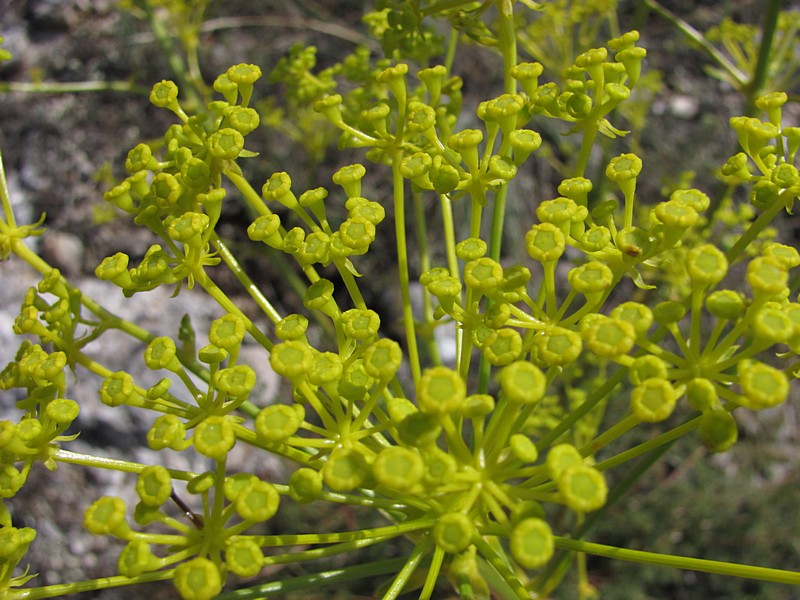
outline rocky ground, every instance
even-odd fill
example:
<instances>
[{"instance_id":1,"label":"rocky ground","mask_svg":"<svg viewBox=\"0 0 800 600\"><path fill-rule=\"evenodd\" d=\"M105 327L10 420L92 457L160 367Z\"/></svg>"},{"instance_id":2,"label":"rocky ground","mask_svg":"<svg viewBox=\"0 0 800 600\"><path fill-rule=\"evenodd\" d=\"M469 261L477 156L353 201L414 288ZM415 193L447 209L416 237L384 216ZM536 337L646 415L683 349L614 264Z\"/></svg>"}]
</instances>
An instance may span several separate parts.
<instances>
[{"instance_id":1,"label":"rocky ground","mask_svg":"<svg viewBox=\"0 0 800 600\"><path fill-rule=\"evenodd\" d=\"M120 219L110 219L101 195L121 173L126 152L139 141L158 137L172 121L169 114L150 106L145 93L108 91L78 94L12 92L0 95L0 148L18 220L31 223L46 211L48 231L37 246L45 259L68 275L79 287L115 311L159 334L173 334L182 315L191 311L198 332L221 311L199 294L183 292L176 300L157 292L134 297L135 303L124 302L117 289L94 280L91 273L102 258L119 250L140 257L152 241L147 234ZM132 81L144 89L169 75L169 68L145 23L117 10L114 0L0 0L0 33L15 59L0 67L0 82ZM639 139L650 173L645 193L656 198L667 175L690 169L703 173L714 169L732 152L735 139L726 129L727 118L742 111L741 99L725 85L704 76L703 62L665 22L649 17L643 38L650 53L651 67L663 71L662 84L651 103L651 125ZM294 42L311 40L319 46L322 63L344 54L363 38L343 34L357 30L361 11L360 2L316 0L295 3L270 0L211 2L208 15L221 27L202 35L202 58L207 81L235 62L253 62L267 73ZM16 521L39 529L39 539L30 552L31 572L38 572L42 584L111 574L118 545L83 533L80 515L88 500L106 493L131 498L130 477L63 466L54 474L35 471L26 490L11 502ZM155 463L141 444L148 425L137 414L107 409L95 401L98 382L82 380L70 388L73 397L81 402L80 437L73 449ZM751 461L763 480L791 483L797 479L796 461L787 449L798 440L794 408L744 425L754 439L772 427L780 434L770 441L771 457ZM19 341L9 332L21 297L37 281L28 267L14 261L0 264L0 367L12 358ZM742 0L721 6L713 2L664 2L701 29L714 23L728 10L748 19L758 12L759 1ZM294 154L297 149L278 137L263 136L263 172L290 169L305 162ZM105 339L92 350L116 368L128 368L144 348L120 339ZM280 390L262 353L253 347L248 363L259 369L259 402L266 403ZM553 188L553 170L543 166L521 183L520 193L547 196ZM145 591L97 593L96 598L170 598L170 588L155 586ZM272 294L283 292L270 265L255 261L262 285ZM223 19L249 19L259 27L225 29ZM723 459L716 470L733 477L741 472L732 459ZM511 221L529 225L529 208L511 208ZM477 58L471 64L472 70L490 72L496 65L491 59ZM319 166L319 185L325 185L338 162ZM226 226L233 234L241 227L241 215L230 214ZM11 414L13 397L0 394L0 412ZM204 466L196 459L180 457L180 466L199 470ZM639 14L628 5L625 18L634 23ZM258 466L268 472L282 469L278 463ZM468 99L479 97L482 90L468 89ZM385 267L380 263L367 266L377 273ZM788 224L783 229L791 238L795 226ZM245 455L236 458L244 464L254 459ZM710 178L702 181L712 190L716 184ZM137 375L147 377L146 369L139 365ZM394 299L385 299L390 315Z\"/></svg>"}]
</instances>

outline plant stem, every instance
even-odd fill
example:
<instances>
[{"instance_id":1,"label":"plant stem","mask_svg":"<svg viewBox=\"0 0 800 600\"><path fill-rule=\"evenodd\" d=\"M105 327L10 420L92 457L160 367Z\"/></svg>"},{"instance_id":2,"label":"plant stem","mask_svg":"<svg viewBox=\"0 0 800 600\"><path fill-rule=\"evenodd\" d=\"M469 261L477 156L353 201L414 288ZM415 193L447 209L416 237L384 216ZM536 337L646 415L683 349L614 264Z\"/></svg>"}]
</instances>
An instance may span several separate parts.
<instances>
[{"instance_id":1,"label":"plant stem","mask_svg":"<svg viewBox=\"0 0 800 600\"><path fill-rule=\"evenodd\" d=\"M600 470L607 470L625 462L631 460L665 444L672 442L698 428L702 417L698 416L677 427L662 434L644 443L638 445L611 458L597 464L596 468Z\"/></svg>"},{"instance_id":2,"label":"plant stem","mask_svg":"<svg viewBox=\"0 0 800 600\"><path fill-rule=\"evenodd\" d=\"M105 469L136 474L140 474L146 465L123 460L101 457L74 452L62 449L58 449L52 455L55 460L66 463L88 467ZM167 469L172 479L189 481L199 474L175 469Z\"/></svg>"},{"instance_id":3,"label":"plant stem","mask_svg":"<svg viewBox=\"0 0 800 600\"><path fill-rule=\"evenodd\" d=\"M414 383L417 384L421 376L421 370L416 337L416 331L411 301L407 242L406 237L404 192L404 181L399 168L399 160L392 160L394 203L394 211L397 249L398 273L403 309L403 319L406 336L408 356Z\"/></svg>"},{"instance_id":4,"label":"plant stem","mask_svg":"<svg viewBox=\"0 0 800 600\"><path fill-rule=\"evenodd\" d=\"M752 76L746 87L746 99L747 103L746 110L749 115L755 109L755 100L764 90L769 73L770 56L773 46L782 0L767 0L763 23L761 29L761 38L757 60Z\"/></svg>"},{"instance_id":5,"label":"plant stem","mask_svg":"<svg viewBox=\"0 0 800 600\"><path fill-rule=\"evenodd\" d=\"M263 312L273 323L277 323L282 318L279 312L272 305L257 286L253 282L244 270L226 245L225 245L215 232L211 237L211 241L230 270Z\"/></svg>"},{"instance_id":6,"label":"plant stem","mask_svg":"<svg viewBox=\"0 0 800 600\"><path fill-rule=\"evenodd\" d=\"M358 565L282 580L225 593L217 596L216 600L259 600L263 598L275 596L285 597L288 592L315 589L321 586L360 580L373 576L389 574L397 571L405 562L405 558L394 559Z\"/></svg>"},{"instance_id":7,"label":"plant stem","mask_svg":"<svg viewBox=\"0 0 800 600\"><path fill-rule=\"evenodd\" d=\"M28 93L53 93L57 94L112 91L116 92L133 93L146 96L150 93L149 89L137 85L130 81L86 81L82 82L0 82L0 92L5 93L9 92Z\"/></svg>"},{"instance_id":8,"label":"plant stem","mask_svg":"<svg viewBox=\"0 0 800 600\"><path fill-rule=\"evenodd\" d=\"M800 585L800 573L770 568L703 559L656 553L627 549L555 536L555 546L562 549L633 562L695 571L795 585Z\"/></svg>"},{"instance_id":9,"label":"plant stem","mask_svg":"<svg viewBox=\"0 0 800 600\"><path fill-rule=\"evenodd\" d=\"M68 595L130 585L136 583L145 583L170 580L173 575L173 569L165 571L158 571L141 574L134 578L119 576L107 577L78 582L52 585L29 589L13 589L6 592L8 600L38 600L48 598L64 597Z\"/></svg>"}]
</instances>

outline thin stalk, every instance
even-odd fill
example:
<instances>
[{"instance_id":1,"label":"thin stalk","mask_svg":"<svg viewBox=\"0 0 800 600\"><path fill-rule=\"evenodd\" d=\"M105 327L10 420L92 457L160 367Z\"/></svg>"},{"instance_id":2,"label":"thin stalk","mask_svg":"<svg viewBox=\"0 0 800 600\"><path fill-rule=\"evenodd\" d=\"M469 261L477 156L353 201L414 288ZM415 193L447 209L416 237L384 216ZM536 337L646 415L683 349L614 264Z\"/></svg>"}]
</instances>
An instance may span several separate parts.
<instances>
[{"instance_id":1,"label":"thin stalk","mask_svg":"<svg viewBox=\"0 0 800 600\"><path fill-rule=\"evenodd\" d=\"M613 457L596 464L596 468L602 471L610 469L630 460L647 453L663 445L670 443L691 432L699 427L702 417L698 416L677 427L662 434L644 443L638 445Z\"/></svg>"},{"instance_id":2,"label":"thin stalk","mask_svg":"<svg viewBox=\"0 0 800 600\"><path fill-rule=\"evenodd\" d=\"M58 449L51 455L54 459L60 462L79 465L86 467L98 468L136 474L140 474L147 465L116 459L101 457L74 452L62 449ZM187 481L191 480L199 475L196 473L173 469L167 469L172 479Z\"/></svg>"},{"instance_id":3,"label":"thin stalk","mask_svg":"<svg viewBox=\"0 0 800 600\"><path fill-rule=\"evenodd\" d=\"M211 241L219 253L219 254L230 270L263 312L273 323L277 323L282 318L279 312L272 305L250 278L230 250L218 236L215 232L211 237Z\"/></svg>"},{"instance_id":4,"label":"thin stalk","mask_svg":"<svg viewBox=\"0 0 800 600\"><path fill-rule=\"evenodd\" d=\"M401 594L409 580L420 564L422 560L427 554L433 544L429 535L426 535L417 545L405 562L404 566L397 574L388 590L383 596L383 600L394 600Z\"/></svg>"},{"instance_id":5,"label":"thin stalk","mask_svg":"<svg viewBox=\"0 0 800 600\"><path fill-rule=\"evenodd\" d=\"M412 196L414 217L415 233L420 259L419 272L423 273L431 269L431 264L427 232L427 222L420 192L412 189ZM427 325L433 322L433 308L431 294L424 288L422 294L422 313L419 318ZM436 341L433 335L433 329L425 329L427 352L434 364L442 364Z\"/></svg>"},{"instance_id":6,"label":"thin stalk","mask_svg":"<svg viewBox=\"0 0 800 600\"><path fill-rule=\"evenodd\" d=\"M4 217L6 225L11 229L15 229L17 226L15 217L11 203L4 167L2 156L2 152L0 150L0 203L2 203Z\"/></svg>"},{"instance_id":7,"label":"thin stalk","mask_svg":"<svg viewBox=\"0 0 800 600\"><path fill-rule=\"evenodd\" d=\"M643 564L697 571L715 574L795 585L800 585L800 573L776 569L703 559L633 550L577 540L556 536L554 542L557 548Z\"/></svg>"},{"instance_id":8,"label":"thin stalk","mask_svg":"<svg viewBox=\"0 0 800 600\"><path fill-rule=\"evenodd\" d=\"M413 532L430 528L435 524L435 518L426 518L377 528L342 532L281 535L271 535L249 536L261 546L266 547L291 546L310 544L329 544L371 539L387 539L409 534Z\"/></svg>"},{"instance_id":9,"label":"thin stalk","mask_svg":"<svg viewBox=\"0 0 800 600\"><path fill-rule=\"evenodd\" d=\"M196 282L224 309L230 313L239 316L245 324L246 329L257 342L270 352L274 344L228 297L213 281L203 270L198 269L195 275Z\"/></svg>"},{"instance_id":10,"label":"thin stalk","mask_svg":"<svg viewBox=\"0 0 800 600\"><path fill-rule=\"evenodd\" d=\"M749 114L753 110L755 99L763 92L769 73L770 55L772 51L778 19L782 3L782 0L767 0L761 32L761 38L756 65L750 81L746 87L747 110Z\"/></svg>"},{"instance_id":11,"label":"thin stalk","mask_svg":"<svg viewBox=\"0 0 800 600\"><path fill-rule=\"evenodd\" d=\"M140 94L148 97L150 90L131 81L85 81L83 82L0 82L0 92L37 93L55 93L59 94L68 93L101 92L108 91Z\"/></svg>"},{"instance_id":12,"label":"thin stalk","mask_svg":"<svg viewBox=\"0 0 800 600\"><path fill-rule=\"evenodd\" d=\"M765 228L769 226L778 214L785 208L786 204L784 196L790 190L787 189L779 195L779 199L761 213L757 218L737 241L733 247L726 253L726 258L729 263L733 263L739 256L757 237Z\"/></svg>"},{"instance_id":13,"label":"thin stalk","mask_svg":"<svg viewBox=\"0 0 800 600\"><path fill-rule=\"evenodd\" d=\"M403 307L403 320L407 343L409 362L411 367L413 380L416 386L421 376L421 370L416 337L416 332L410 294L410 287L408 255L408 250L406 237L405 214L404 181L399 169L399 161L394 160L392 164L394 199L394 209L398 265L398 274Z\"/></svg>"},{"instance_id":14,"label":"thin stalk","mask_svg":"<svg viewBox=\"0 0 800 600\"><path fill-rule=\"evenodd\" d=\"M396 572L405 562L405 558L398 558L342 568L283 580L225 593L217 596L215 600L258 600L269 597L285 597L288 592L313 589L317 589L321 586L361 580L370 577Z\"/></svg>"},{"instance_id":15,"label":"thin stalk","mask_svg":"<svg viewBox=\"0 0 800 600\"><path fill-rule=\"evenodd\" d=\"M122 576L107 577L72 583L58 584L29 589L13 589L6 592L9 598L15 600L38 600L48 598L62 598L69 595L136 584L169 580L173 577L174 569L144 573L133 578Z\"/></svg>"}]
</instances>

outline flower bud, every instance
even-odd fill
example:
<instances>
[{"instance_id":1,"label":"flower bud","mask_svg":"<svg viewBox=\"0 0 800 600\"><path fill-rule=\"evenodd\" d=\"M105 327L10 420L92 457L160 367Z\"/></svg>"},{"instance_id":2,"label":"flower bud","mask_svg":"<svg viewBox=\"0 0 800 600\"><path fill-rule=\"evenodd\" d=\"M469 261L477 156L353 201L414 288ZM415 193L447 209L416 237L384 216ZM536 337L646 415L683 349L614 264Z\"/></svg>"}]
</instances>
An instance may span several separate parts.
<instances>
[{"instance_id":1,"label":"flower bud","mask_svg":"<svg viewBox=\"0 0 800 600\"><path fill-rule=\"evenodd\" d=\"M667 325L678 322L686 315L686 309L680 302L674 301L664 301L657 304L653 309L654 320L661 325Z\"/></svg>"},{"instance_id":2,"label":"flower bud","mask_svg":"<svg viewBox=\"0 0 800 600\"><path fill-rule=\"evenodd\" d=\"M342 167L333 174L332 179L334 183L342 187L349 198L361 196L361 182L366 173L365 167L362 164L357 163Z\"/></svg>"},{"instance_id":3,"label":"flower bud","mask_svg":"<svg viewBox=\"0 0 800 600\"><path fill-rule=\"evenodd\" d=\"M608 490L604 477L598 470L588 465L578 464L569 467L560 473L557 479L558 489L563 499L569 508L576 512L583 513L597 510L605 504Z\"/></svg>"},{"instance_id":4,"label":"flower bud","mask_svg":"<svg viewBox=\"0 0 800 600\"><path fill-rule=\"evenodd\" d=\"M233 538L231 542L225 547L225 559L228 570L240 577L252 577L258 574L262 568L264 563L264 556L262 551L258 544L252 539L248 538Z\"/></svg>"},{"instance_id":5,"label":"flower bud","mask_svg":"<svg viewBox=\"0 0 800 600\"><path fill-rule=\"evenodd\" d=\"M322 469L323 480L331 489L337 492L348 492L362 485L371 475L370 467L363 455L354 449L337 448L331 454Z\"/></svg>"},{"instance_id":6,"label":"flower bud","mask_svg":"<svg viewBox=\"0 0 800 600\"><path fill-rule=\"evenodd\" d=\"M223 128L209 136L207 143L210 153L216 158L222 160L232 160L238 157L244 148L244 137L238 130L231 128Z\"/></svg>"},{"instance_id":7,"label":"flower bud","mask_svg":"<svg viewBox=\"0 0 800 600\"><path fill-rule=\"evenodd\" d=\"M466 384L458 373L445 367L440 366L428 369L424 372L418 386L418 403L422 411L433 414L452 414L459 411L466 399Z\"/></svg>"},{"instance_id":8,"label":"flower bud","mask_svg":"<svg viewBox=\"0 0 800 600\"><path fill-rule=\"evenodd\" d=\"M289 493L293 500L301 504L305 504L313 501L319 498L323 487L323 480L321 474L316 470L306 467L302 467L293 473L289 481Z\"/></svg>"},{"instance_id":9,"label":"flower bud","mask_svg":"<svg viewBox=\"0 0 800 600\"><path fill-rule=\"evenodd\" d=\"M533 345L536 350L536 359L547 366L567 366L573 363L580 356L583 346L581 336L576 332L562 327L554 326L533 337Z\"/></svg>"},{"instance_id":10,"label":"flower bud","mask_svg":"<svg viewBox=\"0 0 800 600\"><path fill-rule=\"evenodd\" d=\"M728 412L724 410L719 409L705 411L702 416L698 432L705 447L712 452L725 452L736 443L738 436L738 428L734 417Z\"/></svg>"},{"instance_id":11,"label":"flower bud","mask_svg":"<svg viewBox=\"0 0 800 600\"><path fill-rule=\"evenodd\" d=\"M101 401L105 404L112 407L127 403L138 397L134 389L134 382L132 376L126 372L116 372L108 376L103 382L100 389L99 394Z\"/></svg>"},{"instance_id":12,"label":"flower bud","mask_svg":"<svg viewBox=\"0 0 800 600\"><path fill-rule=\"evenodd\" d=\"M281 249L283 245L283 241L279 233L281 224L279 216L275 213L267 215L261 215L252 223L247 228L248 237L254 241L261 241L276 249Z\"/></svg>"},{"instance_id":13,"label":"flower bud","mask_svg":"<svg viewBox=\"0 0 800 600\"><path fill-rule=\"evenodd\" d=\"M584 334L587 347L597 355L612 360L629 354L635 343L636 331L630 323L612 318L599 318L591 323Z\"/></svg>"},{"instance_id":14,"label":"flower bud","mask_svg":"<svg viewBox=\"0 0 800 600\"><path fill-rule=\"evenodd\" d=\"M249 396L256 382L256 375L254 370L246 365L240 364L233 367L229 367L221 369L215 372L212 381L215 388L224 394L232 398L239 399L244 399Z\"/></svg>"},{"instance_id":15,"label":"flower bud","mask_svg":"<svg viewBox=\"0 0 800 600\"><path fill-rule=\"evenodd\" d=\"M172 491L172 479L167 469L159 465L154 466L146 466L139 475L136 485L136 491L142 503L151 507L159 507L170 498Z\"/></svg>"},{"instance_id":16,"label":"flower bud","mask_svg":"<svg viewBox=\"0 0 800 600\"><path fill-rule=\"evenodd\" d=\"M526 518L516 524L513 529L509 538L511 554L516 562L525 569L533 569L541 566L548 562L554 553L554 538L550 527L543 519L535 518Z\"/></svg>"},{"instance_id":17,"label":"flower bud","mask_svg":"<svg viewBox=\"0 0 800 600\"><path fill-rule=\"evenodd\" d=\"M512 131L508 135L508 140L513 152L513 161L515 165L519 166L525 162L532 152L536 151L542 145L542 139L540 134L534 131L527 129L517 129Z\"/></svg>"},{"instance_id":18,"label":"flower bud","mask_svg":"<svg viewBox=\"0 0 800 600\"><path fill-rule=\"evenodd\" d=\"M737 320L744 314L745 308L745 299L740 293L733 290L717 290L708 295L706 299L706 307L710 314L718 319L731 320Z\"/></svg>"},{"instance_id":19,"label":"flower bud","mask_svg":"<svg viewBox=\"0 0 800 600\"><path fill-rule=\"evenodd\" d=\"M603 263L596 261L595 260L570 270L568 274L568 279L571 286L574 290L587 296L607 290L613 284L613 274L610 268Z\"/></svg>"},{"instance_id":20,"label":"flower bud","mask_svg":"<svg viewBox=\"0 0 800 600\"><path fill-rule=\"evenodd\" d=\"M255 478L237 494L233 502L236 512L246 521L255 523L268 520L277 512L280 502L280 497L273 485Z\"/></svg>"},{"instance_id":21,"label":"flower bud","mask_svg":"<svg viewBox=\"0 0 800 600\"><path fill-rule=\"evenodd\" d=\"M173 81L163 80L153 85L149 97L151 103L160 108L167 108L174 111L178 108L177 98L178 96L178 87Z\"/></svg>"},{"instance_id":22,"label":"flower bud","mask_svg":"<svg viewBox=\"0 0 800 600\"><path fill-rule=\"evenodd\" d=\"M121 498L108 496L104 496L92 504L84 513L84 525L88 531L96 535L111 535L125 539L130 532L130 528L126 520L126 507L125 503Z\"/></svg>"},{"instance_id":23,"label":"flower bud","mask_svg":"<svg viewBox=\"0 0 800 600\"><path fill-rule=\"evenodd\" d=\"M525 240L527 252L533 259L543 263L550 262L557 260L563 253L566 247L566 239L563 232L555 225L551 223L534 224L526 234Z\"/></svg>"},{"instance_id":24,"label":"flower bud","mask_svg":"<svg viewBox=\"0 0 800 600\"><path fill-rule=\"evenodd\" d=\"M441 433L442 428L436 415L423 412L411 412L404 417L398 428L398 432L402 441L407 445L420 448L427 448L436 443Z\"/></svg>"},{"instance_id":25,"label":"flower bud","mask_svg":"<svg viewBox=\"0 0 800 600\"><path fill-rule=\"evenodd\" d=\"M422 458L419 453L413 450L398 446L393 446L382 450L375 459L372 468L375 479L379 484L398 490L411 490L421 481L425 470L425 466Z\"/></svg>"},{"instance_id":26,"label":"flower bud","mask_svg":"<svg viewBox=\"0 0 800 600\"><path fill-rule=\"evenodd\" d=\"M668 418L674 410L678 395L671 383L667 379L657 378L649 378L634 388L631 394L631 405L634 415L642 421L647 422L657 422Z\"/></svg>"},{"instance_id":27,"label":"flower bud","mask_svg":"<svg viewBox=\"0 0 800 600\"><path fill-rule=\"evenodd\" d=\"M704 244L691 249L686 255L686 268L693 285L698 287L703 288L715 285L724 279L728 271L728 260L719 248L710 244Z\"/></svg>"},{"instance_id":28,"label":"flower bud","mask_svg":"<svg viewBox=\"0 0 800 600\"><path fill-rule=\"evenodd\" d=\"M350 309L341 314L340 322L347 337L362 341L368 341L372 339L377 335L380 325L380 318L376 312L368 309Z\"/></svg>"},{"instance_id":29,"label":"flower bud","mask_svg":"<svg viewBox=\"0 0 800 600\"><path fill-rule=\"evenodd\" d=\"M500 374L500 384L503 394L512 402L520 404L531 404L541 400L546 390L546 378L539 368L529 362L523 361L517 361L503 368Z\"/></svg>"},{"instance_id":30,"label":"flower bud","mask_svg":"<svg viewBox=\"0 0 800 600\"><path fill-rule=\"evenodd\" d=\"M757 257L748 264L746 278L751 287L755 295L764 295L773 296L781 294L787 289L788 275L787 271L779 261L772 257Z\"/></svg>"},{"instance_id":31,"label":"flower bud","mask_svg":"<svg viewBox=\"0 0 800 600\"><path fill-rule=\"evenodd\" d=\"M524 91L529 97L534 94L538 86L538 78L543 72L544 68L539 62L523 62L512 67L511 72L512 77L517 80Z\"/></svg>"},{"instance_id":32,"label":"flower bud","mask_svg":"<svg viewBox=\"0 0 800 600\"><path fill-rule=\"evenodd\" d=\"M384 337L371 345L365 350L363 358L365 372L379 381L388 381L393 377L399 368L403 357L402 351L398 343Z\"/></svg>"},{"instance_id":33,"label":"flower bud","mask_svg":"<svg viewBox=\"0 0 800 600\"><path fill-rule=\"evenodd\" d=\"M686 397L688 402L692 408L698 411L707 411L718 406L719 401L717 391L713 381L699 376L688 381L686 387Z\"/></svg>"},{"instance_id":34,"label":"flower bud","mask_svg":"<svg viewBox=\"0 0 800 600\"><path fill-rule=\"evenodd\" d=\"M341 380L343 369L343 364L339 355L331 352L319 353L315 358L314 363L308 374L309 382L315 385L325 385Z\"/></svg>"},{"instance_id":35,"label":"flower bud","mask_svg":"<svg viewBox=\"0 0 800 600\"><path fill-rule=\"evenodd\" d=\"M209 559L202 557L196 557L188 561L180 564L175 570L173 578L173 584L183 600L210 600L219 594L223 585L222 577L217 566Z\"/></svg>"},{"instance_id":36,"label":"flower bud","mask_svg":"<svg viewBox=\"0 0 800 600\"><path fill-rule=\"evenodd\" d=\"M165 336L154 338L148 345L144 354L144 361L148 368L153 370L166 369L173 371L178 371L182 369L180 362L177 357L177 349L174 340Z\"/></svg>"},{"instance_id":37,"label":"flower bud","mask_svg":"<svg viewBox=\"0 0 800 600\"><path fill-rule=\"evenodd\" d=\"M147 438L148 446L154 450L161 450L167 448L180 451L188 447L191 443L186 437L186 431L184 423L176 416L171 414L167 414L158 416L147 434Z\"/></svg>"},{"instance_id":38,"label":"flower bud","mask_svg":"<svg viewBox=\"0 0 800 600\"><path fill-rule=\"evenodd\" d=\"M752 410L759 410L775 406L785 401L789 392L789 384L787 376L784 372L763 363L752 360L741 360L738 366L739 381L743 394L738 401L741 405Z\"/></svg>"},{"instance_id":39,"label":"flower bud","mask_svg":"<svg viewBox=\"0 0 800 600\"><path fill-rule=\"evenodd\" d=\"M194 447L199 453L212 459L219 460L226 456L235 444L236 438L231 421L227 417L216 415L210 415L198 424L194 431L192 439Z\"/></svg>"},{"instance_id":40,"label":"flower bud","mask_svg":"<svg viewBox=\"0 0 800 600\"><path fill-rule=\"evenodd\" d=\"M135 540L127 544L120 554L118 561L118 568L121 575L131 578L137 577L143 573L156 570L160 568L162 561L153 554L148 543L142 540Z\"/></svg>"},{"instance_id":41,"label":"flower bud","mask_svg":"<svg viewBox=\"0 0 800 600\"><path fill-rule=\"evenodd\" d=\"M646 380L651 378L666 379L668 374L668 366L666 362L657 356L651 355L644 355L636 358L631 365L629 371L629 378L632 384L636 386L641 385Z\"/></svg>"},{"instance_id":42,"label":"flower bud","mask_svg":"<svg viewBox=\"0 0 800 600\"><path fill-rule=\"evenodd\" d=\"M441 516L434 525L432 533L438 547L448 553L455 554L462 552L471 544L473 538L476 534L475 526L472 520L468 516L461 513L448 513Z\"/></svg>"},{"instance_id":43,"label":"flower bud","mask_svg":"<svg viewBox=\"0 0 800 600\"><path fill-rule=\"evenodd\" d=\"M326 279L320 278L307 288L303 302L305 307L311 310L317 310L326 315L334 319L338 319L340 315L338 307L333 297L334 287L333 283Z\"/></svg>"},{"instance_id":44,"label":"flower bud","mask_svg":"<svg viewBox=\"0 0 800 600\"><path fill-rule=\"evenodd\" d=\"M637 336L645 336L647 332L654 320L652 311L646 305L636 302L629 301L621 304L614 308L610 313L610 317L630 323L634 327Z\"/></svg>"},{"instance_id":45,"label":"flower bud","mask_svg":"<svg viewBox=\"0 0 800 600\"><path fill-rule=\"evenodd\" d=\"M509 439L509 447L513 455L519 460L525 463L534 463L538 458L538 451L535 444L533 442L529 437L523 434L514 434Z\"/></svg>"}]
</instances>

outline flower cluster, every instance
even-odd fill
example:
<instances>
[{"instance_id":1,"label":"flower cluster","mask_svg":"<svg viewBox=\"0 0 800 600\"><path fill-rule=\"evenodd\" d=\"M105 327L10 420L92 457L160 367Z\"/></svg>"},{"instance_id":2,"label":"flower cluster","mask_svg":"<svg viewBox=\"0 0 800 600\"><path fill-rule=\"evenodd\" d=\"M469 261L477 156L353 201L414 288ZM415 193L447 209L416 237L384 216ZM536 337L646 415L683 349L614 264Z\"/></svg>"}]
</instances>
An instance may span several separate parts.
<instances>
[{"instance_id":1,"label":"flower cluster","mask_svg":"<svg viewBox=\"0 0 800 600\"><path fill-rule=\"evenodd\" d=\"M784 208L790 211L800 190L796 161L800 129L781 126L786 94L763 95L756 104L768 120L741 116L730 121L743 149L722 167L723 177L751 187L752 206L760 215L738 242L724 252L702 230L711 201L700 189L683 187L646 206L636 193L644 162L634 152L615 155L592 178L589 167L598 133L613 138L625 135L610 120L639 80L645 53L634 30L577 55L559 83L543 81L543 64L518 61L513 2L501 2L494 32L475 14L449 14L457 31L498 48L504 59L504 92L477 105L475 128L459 129L462 80L443 64L415 70L405 61L372 66L362 50L334 69L312 76L314 49L295 48L271 78L292 87L293 103L307 105L341 132L340 145L363 150L365 158L390 173L391 199L366 183L367 168L358 162L340 167L332 176L333 187L298 190L287 172L275 172L255 189L244 176L239 160L256 156L245 140L263 121L253 94L262 70L251 64L233 65L212 84L218 96L196 115L181 102L177 85L165 80L153 86L149 100L179 119L157 143L136 145L126 156L127 177L104 198L159 238L136 264L123 252L105 258L95 272L130 296L167 285L203 288L224 312L210 325L206 346L151 334L99 308L52 268L26 297L14 330L35 337L0 374L0 387L24 389L20 422L0 421L0 497L14 496L37 461L54 468L79 408L66 394L66 367L82 366L103 377L98 400L111 407L124 405L156 414L146 441L157 452L195 452L208 459L208 472L192 473L126 461L68 460L135 473L138 502L130 512L122 499L104 495L83 514L87 530L126 541L118 562L120 575L131 582L170 577L182 599L207 600L220 594L230 574L251 578L268 566L327 558L406 535L416 546L395 570L384 597L395 598L421 580L420 598L431 598L441 579L454 581L462 597L488 597L490 581L515 598L549 593L562 577L557 548L578 556L598 548L569 536L612 498L604 472L694 430L710 451L725 451L737 441L736 411L771 408L785 401L797 366L780 366L800 352L800 304L789 297L789 272L800 264L797 250L773 241L743 260L744 250ZM536 121L556 118L582 140L572 174L562 179L554 197L537 203L523 241L525 264L510 264L502 250L503 217L511 183L543 143ZM236 195L254 215L245 233L254 246L293 263L306 280L300 285L304 311L285 314L261 293L216 230L226 202ZM388 213L393 217L404 339L392 339L361 291L365 279L356 267L364 254L385 249L381 227ZM385 526L356 531L264 535L263 528L287 502L303 505L318 501L371 509L390 521ZM145 342L144 364L165 377L144 389L125 371L111 372L83 352L85 346L109 329L118 329ZM419 56L434 38L409 6L372 17L388 48ZM269 364L292 391L283 401L266 406L252 397L257 375L239 359L247 335L269 351ZM228 454L239 443L282 457L294 466L286 482L273 482L229 468ZM409 197L420 220L424 198L437 202L443 215L444 265L431 260L424 226L410 242L406 225ZM11 574L33 538L32 530L14 528L2 512L1 585L12 585ZM225 265L266 317L266 325L245 314L214 282L214 269ZM661 297L647 278L662 265L679 261L687 282ZM609 452L630 429L661 422L674 427L646 444ZM29 256L18 240L39 231L0 221L0 253ZM456 359L451 363L440 360L433 331L446 324L456 330ZM364 84L344 95L335 93L334 70L346 71ZM602 411L611 402L625 405L624 419L600 432ZM467 204L468 223L455 228L453 203ZM415 277L421 286L422 308L417 311L410 300ZM331 333L328 340L310 332L310 315ZM592 595L584 568L580 570L582 597ZM418 269L409 258L414 244L423 256ZM745 288L728 275L734 267L744 273ZM599 186L611 191L598 200L592 194Z\"/></svg>"}]
</instances>

